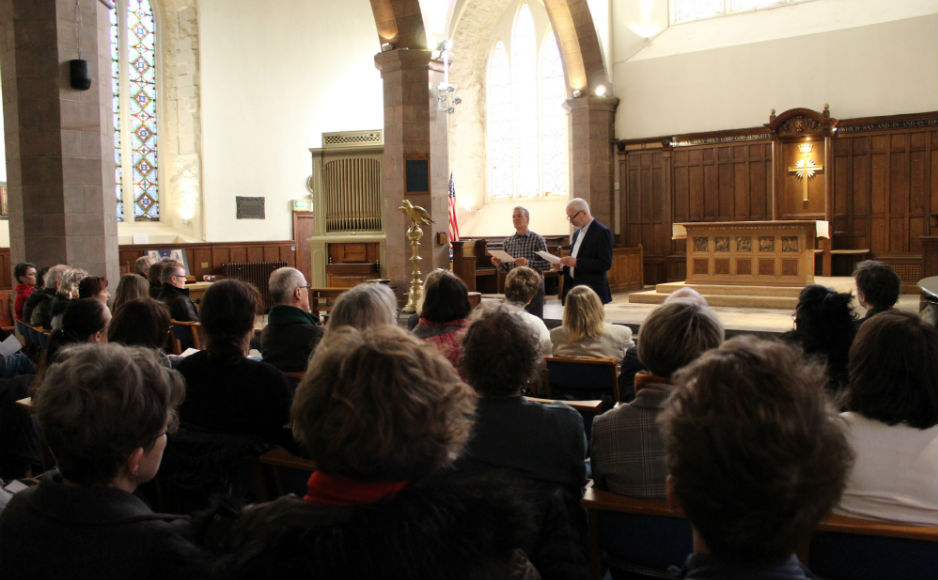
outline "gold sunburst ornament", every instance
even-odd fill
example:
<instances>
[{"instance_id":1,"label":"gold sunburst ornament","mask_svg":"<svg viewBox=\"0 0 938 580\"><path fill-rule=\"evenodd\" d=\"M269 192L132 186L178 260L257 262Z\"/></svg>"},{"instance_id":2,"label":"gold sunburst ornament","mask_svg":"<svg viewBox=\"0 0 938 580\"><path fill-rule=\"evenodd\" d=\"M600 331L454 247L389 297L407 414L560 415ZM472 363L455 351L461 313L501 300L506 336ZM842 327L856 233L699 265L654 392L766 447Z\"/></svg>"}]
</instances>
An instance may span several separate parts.
<instances>
[{"instance_id":1,"label":"gold sunburst ornament","mask_svg":"<svg viewBox=\"0 0 938 580\"><path fill-rule=\"evenodd\" d=\"M823 171L823 166L816 164L809 156L813 149L812 143L803 143L798 145L798 149L802 156L793 166L788 169L788 172L795 174L798 178L802 180L803 197L802 202L808 202L808 180L813 178L819 172Z\"/></svg>"}]
</instances>

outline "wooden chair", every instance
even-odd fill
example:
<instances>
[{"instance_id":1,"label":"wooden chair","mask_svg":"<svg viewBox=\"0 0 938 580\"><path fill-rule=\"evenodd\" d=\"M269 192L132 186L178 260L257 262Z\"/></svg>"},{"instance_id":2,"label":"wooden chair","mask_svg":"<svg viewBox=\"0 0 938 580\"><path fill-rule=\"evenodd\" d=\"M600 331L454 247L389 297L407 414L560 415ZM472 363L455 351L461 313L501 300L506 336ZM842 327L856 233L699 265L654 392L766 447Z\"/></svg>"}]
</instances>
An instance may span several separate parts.
<instances>
[{"instance_id":1,"label":"wooden chair","mask_svg":"<svg viewBox=\"0 0 938 580\"><path fill-rule=\"evenodd\" d=\"M914 526L873 521L838 515L830 515L821 522L807 544L799 550L799 558L819 577L833 580L846 579L873 580L899 578L914 580L938 578L938 526Z\"/></svg>"},{"instance_id":2,"label":"wooden chair","mask_svg":"<svg viewBox=\"0 0 938 580\"><path fill-rule=\"evenodd\" d=\"M580 358L551 356L545 358L545 369L542 384L545 397L567 400L583 400L602 399L605 408L610 408L620 400L618 381L618 360L614 358Z\"/></svg>"},{"instance_id":3,"label":"wooden chair","mask_svg":"<svg viewBox=\"0 0 938 580\"><path fill-rule=\"evenodd\" d=\"M938 577L938 526L914 526L874 521L838 515L829 515L820 522L811 536L797 550L798 557L817 577L834 580L858 578L864 580L890 580L894 578L931 579ZM588 486L582 502L589 515L590 566L594 578L601 578L608 565L630 574L649 577L671 577L666 574L668 566L682 564L691 550L691 524L682 513L675 513L665 504L625 497L595 488L591 482Z\"/></svg>"},{"instance_id":4,"label":"wooden chair","mask_svg":"<svg viewBox=\"0 0 938 580\"><path fill-rule=\"evenodd\" d=\"M585 434L588 444L591 439L591 434L592 424L595 417L604 411L604 402L598 399L592 400L566 400L539 398L527 396L527 400L543 404L558 403L562 403L567 405L578 411L581 415L583 420Z\"/></svg>"},{"instance_id":5,"label":"wooden chair","mask_svg":"<svg viewBox=\"0 0 938 580\"><path fill-rule=\"evenodd\" d=\"M173 354L179 355L189 346L202 351L204 342L202 336L202 330L200 322L179 321L171 319L171 325L173 333Z\"/></svg>"},{"instance_id":6,"label":"wooden chair","mask_svg":"<svg viewBox=\"0 0 938 580\"><path fill-rule=\"evenodd\" d=\"M259 501L269 501L288 493L302 494L306 487L306 482L312 472L316 470L316 465L311 460L300 457L281 447L274 447L259 456L253 463L252 470L254 482L254 488Z\"/></svg>"},{"instance_id":7,"label":"wooden chair","mask_svg":"<svg viewBox=\"0 0 938 580\"><path fill-rule=\"evenodd\" d=\"M582 503L588 514L589 528L588 532L590 567L593 578L602 578L607 567L612 567L638 577L669 578L668 567L673 565L680 566L692 549L691 523L681 514L676 514L665 504L621 496L607 491L596 489L590 481L583 498Z\"/></svg>"}]
</instances>

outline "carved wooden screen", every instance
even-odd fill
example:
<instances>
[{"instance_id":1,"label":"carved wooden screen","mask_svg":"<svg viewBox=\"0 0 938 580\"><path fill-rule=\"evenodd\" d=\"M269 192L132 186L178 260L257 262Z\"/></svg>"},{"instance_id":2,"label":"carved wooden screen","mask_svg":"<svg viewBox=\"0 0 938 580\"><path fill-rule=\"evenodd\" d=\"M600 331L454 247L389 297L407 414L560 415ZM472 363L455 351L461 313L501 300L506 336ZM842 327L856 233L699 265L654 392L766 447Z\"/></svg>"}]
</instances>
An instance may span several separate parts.
<instances>
[{"instance_id":1,"label":"carved wooden screen","mask_svg":"<svg viewBox=\"0 0 938 580\"><path fill-rule=\"evenodd\" d=\"M344 158L328 162L324 165L323 174L326 232L381 231L381 189L382 183L381 160L368 158Z\"/></svg>"}]
</instances>

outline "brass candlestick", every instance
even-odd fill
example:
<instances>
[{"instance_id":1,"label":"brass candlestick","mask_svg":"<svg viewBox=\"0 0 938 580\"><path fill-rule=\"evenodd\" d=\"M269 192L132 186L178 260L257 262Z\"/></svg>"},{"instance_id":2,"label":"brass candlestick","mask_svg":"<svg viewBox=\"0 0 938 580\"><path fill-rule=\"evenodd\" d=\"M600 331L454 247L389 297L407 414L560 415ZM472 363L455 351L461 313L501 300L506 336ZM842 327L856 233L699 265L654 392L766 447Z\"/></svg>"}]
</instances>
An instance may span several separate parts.
<instances>
[{"instance_id":1,"label":"brass candlestick","mask_svg":"<svg viewBox=\"0 0 938 580\"><path fill-rule=\"evenodd\" d=\"M423 234L420 224L428 225L434 223L428 212L422 207L414 205L405 198L399 208L412 223L407 230L407 239L411 242L412 254L409 260L412 264L412 275L408 295L408 300L401 312L408 313L416 312L417 306L421 299L423 290L421 279L420 263L422 259L419 255L419 248Z\"/></svg>"}]
</instances>

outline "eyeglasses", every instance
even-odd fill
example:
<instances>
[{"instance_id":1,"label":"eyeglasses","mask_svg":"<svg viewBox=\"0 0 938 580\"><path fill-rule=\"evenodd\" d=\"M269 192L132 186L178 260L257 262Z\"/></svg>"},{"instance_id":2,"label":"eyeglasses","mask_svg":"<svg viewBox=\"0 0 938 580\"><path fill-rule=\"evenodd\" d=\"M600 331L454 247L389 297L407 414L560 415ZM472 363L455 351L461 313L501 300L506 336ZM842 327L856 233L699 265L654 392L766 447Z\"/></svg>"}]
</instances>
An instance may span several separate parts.
<instances>
[{"instance_id":1,"label":"eyeglasses","mask_svg":"<svg viewBox=\"0 0 938 580\"><path fill-rule=\"evenodd\" d=\"M307 289L311 287L310 283L305 285L302 285L296 287L299 289Z\"/></svg>"},{"instance_id":2,"label":"eyeglasses","mask_svg":"<svg viewBox=\"0 0 938 580\"><path fill-rule=\"evenodd\" d=\"M186 278L186 275L184 274L173 274L173 277L176 278Z\"/></svg>"},{"instance_id":3,"label":"eyeglasses","mask_svg":"<svg viewBox=\"0 0 938 580\"><path fill-rule=\"evenodd\" d=\"M573 221L577 216L583 212L583 210L579 210L574 214L573 215L568 217L568 221L573 222Z\"/></svg>"}]
</instances>

